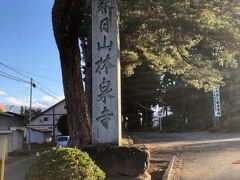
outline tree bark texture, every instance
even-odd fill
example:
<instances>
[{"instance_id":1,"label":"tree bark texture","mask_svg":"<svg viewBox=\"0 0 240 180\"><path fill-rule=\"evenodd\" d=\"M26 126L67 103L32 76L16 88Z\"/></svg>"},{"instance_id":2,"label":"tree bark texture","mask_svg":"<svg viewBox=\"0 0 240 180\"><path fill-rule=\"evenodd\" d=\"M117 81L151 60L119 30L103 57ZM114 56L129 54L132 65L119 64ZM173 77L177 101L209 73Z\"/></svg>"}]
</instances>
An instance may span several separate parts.
<instances>
[{"instance_id":1,"label":"tree bark texture","mask_svg":"<svg viewBox=\"0 0 240 180\"><path fill-rule=\"evenodd\" d=\"M91 142L91 122L88 109L86 98L84 94L83 81L81 71L80 59L79 38L79 34L82 21L84 4L86 2L83 0L55 0L52 12L52 20L55 39L59 50L62 72L64 90L66 101L68 121L69 133L71 138L70 142L70 146L76 146L90 144Z\"/></svg>"}]
</instances>

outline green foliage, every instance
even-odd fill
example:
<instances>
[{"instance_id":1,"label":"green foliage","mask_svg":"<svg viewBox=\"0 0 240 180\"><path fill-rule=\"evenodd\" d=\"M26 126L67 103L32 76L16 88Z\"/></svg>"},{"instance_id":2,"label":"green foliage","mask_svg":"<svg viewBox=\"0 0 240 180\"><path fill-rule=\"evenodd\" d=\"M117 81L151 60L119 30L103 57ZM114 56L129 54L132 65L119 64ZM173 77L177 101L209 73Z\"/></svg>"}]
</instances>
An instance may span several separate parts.
<instances>
[{"instance_id":1,"label":"green foliage","mask_svg":"<svg viewBox=\"0 0 240 180\"><path fill-rule=\"evenodd\" d=\"M221 88L221 101L222 113L222 117L220 122L222 122L221 126L223 126L223 128L228 129L232 131L236 131L240 132L240 107L240 90L239 92L240 84L240 66L237 67L239 68L237 68L231 72L231 73L226 79L226 84L225 86Z\"/></svg>"},{"instance_id":2,"label":"green foliage","mask_svg":"<svg viewBox=\"0 0 240 180\"><path fill-rule=\"evenodd\" d=\"M150 67L148 62L143 62L142 64L137 66L135 70L135 72L132 76L128 77L123 76L122 79L122 93L123 113L128 117L129 121L129 125L130 129L135 128L133 129L138 129L140 124L138 113L137 109L138 109L139 104L150 110L151 106L152 105L157 103L157 88L159 88L160 80L159 75L154 71ZM146 122L149 126L150 122L147 121L151 119L150 115L148 119L146 119ZM146 113L143 110L142 113ZM143 120L145 124L145 119L143 119Z\"/></svg>"},{"instance_id":3,"label":"green foliage","mask_svg":"<svg viewBox=\"0 0 240 180\"><path fill-rule=\"evenodd\" d=\"M173 86L169 86L164 96L165 103L170 107L173 114L163 120L164 122L165 130L170 131L176 131L205 130L212 126L213 105L212 100L212 93L207 93L202 90L198 90L191 86L187 85L180 80L175 80L175 84Z\"/></svg>"},{"instance_id":4,"label":"green foliage","mask_svg":"<svg viewBox=\"0 0 240 180\"><path fill-rule=\"evenodd\" d=\"M46 151L37 156L35 160L26 173L26 179L29 180L70 180L68 179L75 180L101 180L105 179L105 175L103 171L98 167L95 164L88 155L88 154L81 151L77 149L59 147L61 148L53 148L52 150Z\"/></svg>"},{"instance_id":5,"label":"green foliage","mask_svg":"<svg viewBox=\"0 0 240 180\"><path fill-rule=\"evenodd\" d=\"M156 72L161 75L167 72L181 77L183 81L199 89L211 90L213 86L219 84L223 85L223 78L226 69L236 67L236 61L239 59L236 54L239 54L240 42L239 18L240 4L239 0L180 0L182 1L174 0L146 0L134 1L120 0L121 24L121 42L123 71L126 75L133 74L132 69L136 68L135 63L140 63L144 61L148 61ZM125 52L135 53L134 57L128 56L124 56ZM136 61L136 57L140 57L140 61ZM131 69L131 71L125 70L126 69Z\"/></svg>"},{"instance_id":6,"label":"green foliage","mask_svg":"<svg viewBox=\"0 0 240 180\"><path fill-rule=\"evenodd\" d=\"M58 130L63 134L61 135L69 135L68 127L67 120L67 115L63 115L59 118L57 126Z\"/></svg>"},{"instance_id":7,"label":"green foliage","mask_svg":"<svg viewBox=\"0 0 240 180\"><path fill-rule=\"evenodd\" d=\"M24 116L24 123L28 123L29 119L29 115L30 109L27 107L25 107L21 106L20 109L20 114ZM32 114L32 117L35 117L41 114L42 110L43 109L37 108L32 108L32 112L31 110Z\"/></svg>"}]
</instances>

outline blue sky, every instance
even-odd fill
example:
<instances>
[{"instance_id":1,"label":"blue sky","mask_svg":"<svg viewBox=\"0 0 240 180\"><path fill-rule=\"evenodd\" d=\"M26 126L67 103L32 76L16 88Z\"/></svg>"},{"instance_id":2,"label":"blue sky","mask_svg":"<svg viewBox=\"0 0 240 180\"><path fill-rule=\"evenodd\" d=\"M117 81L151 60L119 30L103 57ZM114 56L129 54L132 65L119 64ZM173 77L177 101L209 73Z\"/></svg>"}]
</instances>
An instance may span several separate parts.
<instances>
[{"instance_id":1,"label":"blue sky","mask_svg":"<svg viewBox=\"0 0 240 180\"><path fill-rule=\"evenodd\" d=\"M48 92L56 98L54 98L44 93L39 88L33 89L33 104L35 107L46 108L59 100L63 98L63 93L60 64L58 51L54 39L51 21L51 11L54 0L48 0L41 1L37 0L1 0L0 5L0 63L3 63L15 69L41 83L43 86L48 88ZM29 86L28 84L7 79L0 76L0 103L6 105L6 110L11 105L15 106L13 109L20 105L28 105L29 99ZM17 74L1 65L0 66L0 71L13 75L25 80L30 81L25 77ZM43 88L41 85L37 87Z\"/></svg>"}]
</instances>

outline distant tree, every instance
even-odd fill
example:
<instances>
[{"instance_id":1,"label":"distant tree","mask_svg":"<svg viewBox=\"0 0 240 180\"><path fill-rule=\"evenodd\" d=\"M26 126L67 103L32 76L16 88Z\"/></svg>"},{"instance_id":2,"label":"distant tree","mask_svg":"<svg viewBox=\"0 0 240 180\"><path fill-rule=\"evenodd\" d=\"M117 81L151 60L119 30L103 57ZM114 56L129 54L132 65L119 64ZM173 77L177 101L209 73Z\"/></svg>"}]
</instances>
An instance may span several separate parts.
<instances>
[{"instance_id":1,"label":"distant tree","mask_svg":"<svg viewBox=\"0 0 240 180\"><path fill-rule=\"evenodd\" d=\"M24 116L24 123L30 122L29 121L29 115L30 109L29 108L25 106L26 107L22 106L20 108L20 114ZM32 108L32 112L31 110L32 114L32 118L33 118L41 114L42 113L42 109L38 108Z\"/></svg>"},{"instance_id":2,"label":"distant tree","mask_svg":"<svg viewBox=\"0 0 240 180\"><path fill-rule=\"evenodd\" d=\"M157 90L159 87L160 81L160 77L156 72L151 69L148 62L143 62L142 64L137 66L133 75L129 77L125 76L122 76L122 99L123 113L128 117L130 129L136 129L140 128L140 123L139 114L139 105L144 106L145 110L147 110L145 111L140 112L144 114L145 115L146 111L151 109L151 105L154 105L158 103L157 99ZM145 124L149 129L151 122L151 117L144 119L144 122L141 124Z\"/></svg>"},{"instance_id":3,"label":"distant tree","mask_svg":"<svg viewBox=\"0 0 240 180\"><path fill-rule=\"evenodd\" d=\"M121 40L121 59L123 68L122 72L128 75L133 74L136 66L145 61L148 61L154 70L161 76L167 72L173 75L179 76L185 82L199 89L211 90L213 86L223 84L223 78L228 67L236 67L237 63L240 45L239 11L240 5L239 0L186 0L182 1L176 0L142 0L136 1L122 0L120 1L121 22L120 26Z\"/></svg>"},{"instance_id":4,"label":"distant tree","mask_svg":"<svg viewBox=\"0 0 240 180\"><path fill-rule=\"evenodd\" d=\"M186 130L205 130L212 127L213 104L212 100L212 96L211 92L206 92L203 90L198 90L191 85L188 85L181 80L175 82L174 86L172 86L168 89L167 96L168 104L174 116L170 116L166 123L170 123L175 131ZM175 117L175 119L171 119L170 117Z\"/></svg>"},{"instance_id":5,"label":"distant tree","mask_svg":"<svg viewBox=\"0 0 240 180\"><path fill-rule=\"evenodd\" d=\"M226 83L226 85L220 89L221 100L222 118L221 117L222 126L231 130L237 131L240 132L240 90L239 92L240 86L240 64L236 69L232 70L231 74L225 79Z\"/></svg>"},{"instance_id":6,"label":"distant tree","mask_svg":"<svg viewBox=\"0 0 240 180\"><path fill-rule=\"evenodd\" d=\"M67 120L67 115L63 115L59 118L57 126L58 130L63 134L61 135L69 135L68 125Z\"/></svg>"}]
</instances>

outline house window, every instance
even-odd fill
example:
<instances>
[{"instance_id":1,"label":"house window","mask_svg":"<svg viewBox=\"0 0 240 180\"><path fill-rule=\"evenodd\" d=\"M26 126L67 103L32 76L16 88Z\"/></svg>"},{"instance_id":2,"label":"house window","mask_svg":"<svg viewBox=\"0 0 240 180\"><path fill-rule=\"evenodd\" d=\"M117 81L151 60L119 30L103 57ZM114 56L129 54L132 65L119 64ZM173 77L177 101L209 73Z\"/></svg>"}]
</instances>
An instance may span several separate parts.
<instances>
[{"instance_id":1,"label":"house window","mask_svg":"<svg viewBox=\"0 0 240 180\"><path fill-rule=\"evenodd\" d=\"M39 122L43 122L43 119L39 119Z\"/></svg>"},{"instance_id":2,"label":"house window","mask_svg":"<svg viewBox=\"0 0 240 180\"><path fill-rule=\"evenodd\" d=\"M44 122L49 121L49 117L44 117Z\"/></svg>"}]
</instances>

